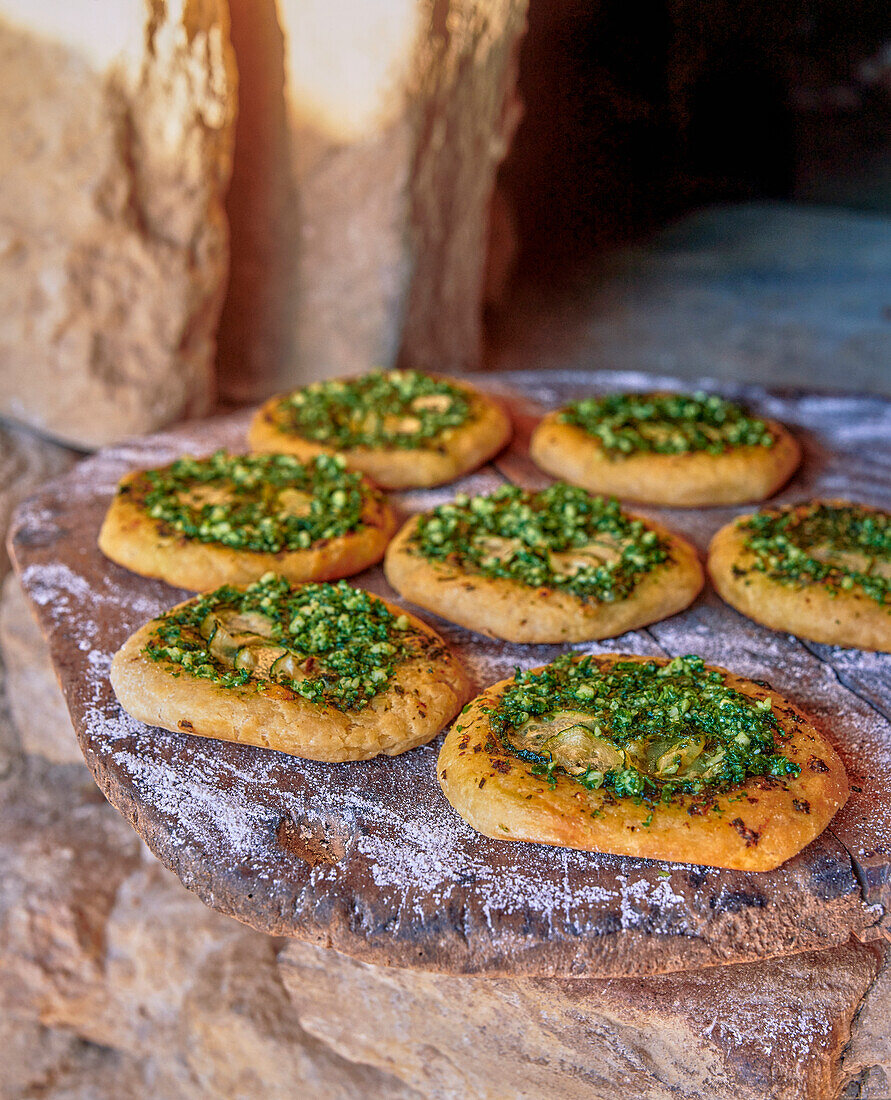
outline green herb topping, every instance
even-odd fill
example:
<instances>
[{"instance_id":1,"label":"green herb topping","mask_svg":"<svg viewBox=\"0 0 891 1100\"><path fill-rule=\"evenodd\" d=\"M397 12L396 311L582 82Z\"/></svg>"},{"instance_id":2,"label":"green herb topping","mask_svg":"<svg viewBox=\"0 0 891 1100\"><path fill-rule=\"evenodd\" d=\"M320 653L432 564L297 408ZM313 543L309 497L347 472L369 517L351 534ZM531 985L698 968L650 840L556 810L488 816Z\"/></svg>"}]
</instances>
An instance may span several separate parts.
<instances>
[{"instance_id":1,"label":"green herb topping","mask_svg":"<svg viewBox=\"0 0 891 1100\"><path fill-rule=\"evenodd\" d=\"M393 370L388 372L374 371L357 379L316 382L283 398L277 407L279 429L319 443L339 448L382 447L409 449L431 444L448 431L467 423L472 417L472 403L467 393L453 385L418 372Z\"/></svg>"},{"instance_id":2,"label":"green herb topping","mask_svg":"<svg viewBox=\"0 0 891 1100\"><path fill-rule=\"evenodd\" d=\"M341 536L363 527L361 517L368 497L380 495L362 482L361 474L347 471L342 458L323 454L304 464L290 455L230 455L220 450L208 458L185 457L164 468L147 471L118 491L139 505L169 531L207 543L218 543L234 549L275 553L308 548L317 542Z\"/></svg>"},{"instance_id":3,"label":"green herb topping","mask_svg":"<svg viewBox=\"0 0 891 1100\"><path fill-rule=\"evenodd\" d=\"M441 649L437 640L413 627L406 615L395 615L377 598L344 582L307 584L292 588L285 579L270 573L245 589L224 586L158 618L145 652L151 659L173 665L178 671L232 689L268 690L278 684L311 702L343 711L363 709L391 684L398 665L417 657L433 658Z\"/></svg>"},{"instance_id":4,"label":"green herb topping","mask_svg":"<svg viewBox=\"0 0 891 1100\"><path fill-rule=\"evenodd\" d=\"M497 708L488 712L493 728L508 752L533 764L532 772L554 781L555 773L566 775L587 789L605 788L617 796L651 803L670 802L679 794L717 793L741 785L748 776L798 776L801 767L779 753L779 743L789 737L776 720L769 700L753 701L727 685L721 672L707 669L699 656L678 657L662 667L655 662L620 661L601 669L590 655L575 661L567 653L539 672L518 672Z\"/></svg>"},{"instance_id":5,"label":"green herb topping","mask_svg":"<svg viewBox=\"0 0 891 1100\"><path fill-rule=\"evenodd\" d=\"M750 417L744 408L714 395L698 392L691 395L664 393L640 394L617 394L580 400L565 407L560 414L561 421L578 427L597 439L605 452L613 458L637 453L676 454L699 452L717 455L731 448L747 446L771 447L775 440L764 420Z\"/></svg>"},{"instance_id":6,"label":"green herb topping","mask_svg":"<svg viewBox=\"0 0 891 1100\"><path fill-rule=\"evenodd\" d=\"M589 494L585 490L559 482L535 494L505 484L489 496L468 497L464 494L420 517L410 545L427 560L451 562L486 576L508 578L529 586L557 588L589 601L612 602L623 599L633 591L640 578L669 559L668 545L652 528L623 512L617 501Z\"/></svg>"},{"instance_id":7,"label":"green herb topping","mask_svg":"<svg viewBox=\"0 0 891 1100\"><path fill-rule=\"evenodd\" d=\"M755 556L748 568L734 566L735 575L742 576L751 569L781 583L800 586L822 585L831 593L858 590L877 603L891 608L891 514L857 505L838 505L816 502L808 505L761 511L738 522L746 535L745 548Z\"/></svg>"}]
</instances>

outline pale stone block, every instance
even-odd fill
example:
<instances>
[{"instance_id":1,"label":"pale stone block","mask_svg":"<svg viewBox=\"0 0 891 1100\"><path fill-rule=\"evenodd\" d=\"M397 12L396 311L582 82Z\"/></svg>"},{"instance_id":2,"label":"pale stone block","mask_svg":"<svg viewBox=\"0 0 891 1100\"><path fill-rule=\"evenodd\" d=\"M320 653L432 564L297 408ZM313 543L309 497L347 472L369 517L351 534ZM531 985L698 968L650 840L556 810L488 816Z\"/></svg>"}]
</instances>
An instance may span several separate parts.
<instances>
[{"instance_id":1,"label":"pale stone block","mask_svg":"<svg viewBox=\"0 0 891 1100\"><path fill-rule=\"evenodd\" d=\"M0 778L0 1098L39 1095L50 1100L116 1100L121 1096L159 1100L203 1100L207 1097L304 1097L332 1100L355 1096L376 1100L412 1100L417 1093L379 1068L350 1062L304 1031L282 985L276 961L278 942L205 906L149 855L127 823L104 800L82 767L51 765L35 756L17 759ZM0 705L0 745L12 752L7 721Z\"/></svg>"},{"instance_id":2,"label":"pale stone block","mask_svg":"<svg viewBox=\"0 0 891 1100\"><path fill-rule=\"evenodd\" d=\"M651 1100L765 1100L825 1100L838 1094L845 1076L840 1055L850 1037L852 1018L881 965L883 948L856 944L754 964L742 964L640 979L498 979L461 977L372 966L292 940L279 957L283 978L304 1027L346 1057L374 1064L406 1082L426 1097L460 1096L469 1100L559 1096L563 1100L615 1100L616 1095Z\"/></svg>"},{"instance_id":3,"label":"pale stone block","mask_svg":"<svg viewBox=\"0 0 891 1100\"><path fill-rule=\"evenodd\" d=\"M11 572L4 581L0 603L0 651L6 671L7 704L24 753L39 755L54 763L84 763L73 727L51 662L48 648L24 596L18 578Z\"/></svg>"},{"instance_id":4,"label":"pale stone block","mask_svg":"<svg viewBox=\"0 0 891 1100\"><path fill-rule=\"evenodd\" d=\"M90 448L209 410L212 401L215 337L227 272L227 232L222 200L230 172L236 81L225 0L176 0L163 5L144 0L100 0L85 6L0 0L0 384L0 411L64 441Z\"/></svg>"},{"instance_id":5,"label":"pale stone block","mask_svg":"<svg viewBox=\"0 0 891 1100\"><path fill-rule=\"evenodd\" d=\"M12 514L17 504L32 493L44 482L68 470L74 463L77 457L74 452L42 439L30 432L9 424L0 424L0 578L9 570L10 564L5 547L5 538Z\"/></svg>"},{"instance_id":6,"label":"pale stone block","mask_svg":"<svg viewBox=\"0 0 891 1100\"><path fill-rule=\"evenodd\" d=\"M476 366L479 358L490 204L496 175L521 113L515 91L517 54L528 0L450 0L443 4L422 0L272 0L232 0L233 38L238 53L242 87L236 162L228 205L234 239L231 281L220 334L221 387L231 396L250 400L315 378L393 365L399 356L408 365L446 371Z\"/></svg>"}]
</instances>

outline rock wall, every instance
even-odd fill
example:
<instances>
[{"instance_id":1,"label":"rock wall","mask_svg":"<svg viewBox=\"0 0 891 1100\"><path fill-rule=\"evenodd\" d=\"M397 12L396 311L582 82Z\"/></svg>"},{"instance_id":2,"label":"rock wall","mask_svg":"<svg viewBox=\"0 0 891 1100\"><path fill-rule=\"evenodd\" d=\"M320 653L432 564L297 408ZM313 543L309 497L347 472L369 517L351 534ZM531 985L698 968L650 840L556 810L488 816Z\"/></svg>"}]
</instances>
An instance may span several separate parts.
<instances>
[{"instance_id":1,"label":"rock wall","mask_svg":"<svg viewBox=\"0 0 891 1100\"><path fill-rule=\"evenodd\" d=\"M558 1095L566 1100L607 1100L617 1095L662 1100L679 1097L724 1100L824 1100L838 1095L845 1076L841 1055L850 1038L852 1018L879 971L885 949L858 944L759 964L744 964L645 979L516 980L461 978L371 966L292 941L280 956L283 976L304 1027L348 1058L361 1058L397 1076L425 1096L483 1098ZM891 1052L886 1044L883 1057L887 1070Z\"/></svg>"},{"instance_id":2,"label":"rock wall","mask_svg":"<svg viewBox=\"0 0 891 1100\"><path fill-rule=\"evenodd\" d=\"M225 0L103 0L88 8L0 0L0 362L0 412L74 445L90 448L209 410L214 396L213 364L217 324L227 278L227 226L222 203L230 172L236 81Z\"/></svg>"},{"instance_id":3,"label":"rock wall","mask_svg":"<svg viewBox=\"0 0 891 1100\"><path fill-rule=\"evenodd\" d=\"M13 1100L39 1095L47 1100L116 1100L120 1097L184 1100L311 1097L326 1100L358 1096L376 1100L412 1100L415 1091L374 1067L350 1062L304 1031L284 989L275 963L279 943L206 908L148 854L134 832L102 798L83 764L52 764L37 754L24 754L2 697L0 686L0 1099Z\"/></svg>"},{"instance_id":4,"label":"rock wall","mask_svg":"<svg viewBox=\"0 0 891 1100\"><path fill-rule=\"evenodd\" d=\"M479 357L490 205L496 172L521 114L515 92L517 52L525 24L526 0L370 0L362 5L305 0L231 0L233 37L241 71L241 104L233 181L227 204L233 231L232 273L220 334L220 383L226 395L247 401L316 377L403 363L442 370L474 367Z\"/></svg>"},{"instance_id":5,"label":"rock wall","mask_svg":"<svg viewBox=\"0 0 891 1100\"><path fill-rule=\"evenodd\" d=\"M5 535L13 512L17 504L33 492L41 483L65 472L73 465L77 457L72 451L36 437L31 433L11 425L0 423L0 579L9 571L10 564L5 547Z\"/></svg>"}]
</instances>

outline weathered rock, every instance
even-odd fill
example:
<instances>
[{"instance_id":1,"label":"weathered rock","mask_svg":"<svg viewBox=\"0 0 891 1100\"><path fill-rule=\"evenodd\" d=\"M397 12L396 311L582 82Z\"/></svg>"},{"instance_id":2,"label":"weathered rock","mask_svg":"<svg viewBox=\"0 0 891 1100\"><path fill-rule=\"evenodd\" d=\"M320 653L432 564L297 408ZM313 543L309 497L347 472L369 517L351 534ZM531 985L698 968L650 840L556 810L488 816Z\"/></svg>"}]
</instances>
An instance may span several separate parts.
<instances>
[{"instance_id":1,"label":"weathered rock","mask_svg":"<svg viewBox=\"0 0 891 1100\"><path fill-rule=\"evenodd\" d=\"M107 923L122 884L141 862L141 845L123 821L111 812L82 766L53 767L31 756L0 786L0 990L4 1011L35 1016L43 1023L52 1023L64 1015L62 1006L79 1005L82 1016L89 1020L101 1013Z\"/></svg>"},{"instance_id":2,"label":"weathered rock","mask_svg":"<svg viewBox=\"0 0 891 1100\"><path fill-rule=\"evenodd\" d=\"M864 998L853 1023L851 1041L844 1053L843 1068L844 1076L860 1083L860 1092L851 1091L850 1096L878 1099L891 1095L891 952L889 952L885 966Z\"/></svg>"},{"instance_id":3,"label":"weathered rock","mask_svg":"<svg viewBox=\"0 0 891 1100\"><path fill-rule=\"evenodd\" d=\"M138 1100L150 1096L159 1100L186 1100L186 1094L171 1086L160 1059L158 1064L89 1043L70 1033L42 1026L35 1019L4 1013L0 1018L0 1041L3 1057L0 1073L0 1097L4 1100L21 1100L38 1096L43 1100L120 1100L121 1096Z\"/></svg>"},{"instance_id":4,"label":"weathered rock","mask_svg":"<svg viewBox=\"0 0 891 1100\"><path fill-rule=\"evenodd\" d=\"M276 965L276 942L243 929L241 935L208 960L185 1003L180 1027L188 1065L210 1095L269 1096L273 1097L308 1096L322 1100L362 1097L371 1100L409 1100L419 1097L414 1088L375 1064L375 1060L345 1058L301 1028L296 1011L283 987Z\"/></svg>"},{"instance_id":5,"label":"weathered rock","mask_svg":"<svg viewBox=\"0 0 891 1100\"><path fill-rule=\"evenodd\" d=\"M202 1100L209 1095L229 1097L310 1095L327 1100L359 1095L378 1100L408 1100L416 1094L409 1087L375 1067L352 1064L303 1031L281 983L275 956L279 943L205 907L152 858L147 856L134 832L102 798L83 767L49 765L42 758L17 756L0 690L0 748L11 763L0 775L0 1070L0 1099L9 1100L36 1094L55 1100L108 1100L121 1096L156 1097L160 1100Z\"/></svg>"},{"instance_id":6,"label":"weathered rock","mask_svg":"<svg viewBox=\"0 0 891 1100\"><path fill-rule=\"evenodd\" d=\"M70 468L76 460L76 455L67 449L39 438L30 432L9 424L0 424L0 541L0 578L9 570L10 565L5 546L5 536L14 509L19 502L29 495L42 483ZM0 369L0 380L4 375L4 370Z\"/></svg>"},{"instance_id":7,"label":"weathered rock","mask_svg":"<svg viewBox=\"0 0 891 1100\"><path fill-rule=\"evenodd\" d=\"M881 948L852 945L782 960L634 980L522 980L459 978L371 966L294 941L279 955L283 978L305 1028L348 1057L373 1063L430 1097L560 1097L569 1100L612 1100L618 1095L654 1100L682 1097L727 1100L823 1100L836 1095L842 1083L841 1052L849 1037L852 1016L880 966Z\"/></svg>"},{"instance_id":8,"label":"weathered rock","mask_svg":"<svg viewBox=\"0 0 891 1100\"><path fill-rule=\"evenodd\" d=\"M233 38L239 58L241 89L235 168L228 203L233 243L231 280L220 332L221 387L228 395L248 400L320 376L392 365L399 353L409 365L453 370L475 365L480 354L482 306L490 204L496 171L521 113L515 97L516 58L528 0L445 0L404 0L353 5L346 17L342 6L296 0L232 0Z\"/></svg>"},{"instance_id":9,"label":"weathered rock","mask_svg":"<svg viewBox=\"0 0 891 1100\"><path fill-rule=\"evenodd\" d=\"M52 667L48 648L22 590L17 576L11 573L4 581L0 601L0 654L5 665L8 705L24 752L37 754L54 763L84 763L59 685Z\"/></svg>"},{"instance_id":10,"label":"weathered rock","mask_svg":"<svg viewBox=\"0 0 891 1100\"><path fill-rule=\"evenodd\" d=\"M0 143L3 180L0 203L0 411L74 445L91 447L208 410L212 399L215 334L227 273L227 232L222 200L229 174L235 103L235 79L225 0L181 0L161 5L142 0L93 5L89 14L69 5L34 5L25 0L2 0L0 7Z\"/></svg>"}]
</instances>

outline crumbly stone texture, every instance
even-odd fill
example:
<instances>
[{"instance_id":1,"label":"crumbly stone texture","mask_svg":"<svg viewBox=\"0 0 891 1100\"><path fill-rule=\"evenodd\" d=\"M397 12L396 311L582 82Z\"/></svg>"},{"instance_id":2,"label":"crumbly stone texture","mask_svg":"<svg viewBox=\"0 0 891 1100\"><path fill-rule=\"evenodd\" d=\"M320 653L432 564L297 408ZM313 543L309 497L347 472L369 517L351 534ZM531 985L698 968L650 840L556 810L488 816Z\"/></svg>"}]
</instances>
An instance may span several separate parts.
<instances>
[{"instance_id":1,"label":"crumbly stone texture","mask_svg":"<svg viewBox=\"0 0 891 1100\"><path fill-rule=\"evenodd\" d=\"M708 556L708 571L717 593L729 604L750 618L776 630L785 631L816 642L891 653L891 603L874 600L855 584L848 589L822 583L784 583L754 568L757 556L747 545L749 534L744 525L750 517L744 516L722 527L712 538ZM800 514L818 501L797 508ZM844 507L846 502L826 502Z\"/></svg>"},{"instance_id":2,"label":"crumbly stone texture","mask_svg":"<svg viewBox=\"0 0 891 1100\"><path fill-rule=\"evenodd\" d=\"M225 393L249 402L316 377L363 371L374 363L454 371L478 366L490 205L497 172L522 113L515 89L520 41L525 29L527 0L457 0L355 5L345 21L340 8L291 0L259 5L250 0L231 0L242 87L236 168L228 206L233 226L233 269L221 334L221 384Z\"/></svg>"},{"instance_id":3,"label":"crumbly stone texture","mask_svg":"<svg viewBox=\"0 0 891 1100\"><path fill-rule=\"evenodd\" d=\"M144 471L125 476L110 506L99 535L99 547L108 558L141 575L159 578L174 586L196 591L210 591L224 584L245 585L273 570L294 583L331 580L353 575L380 560L398 525L396 514L386 500L366 480L359 484L362 495L361 515L357 526L332 537L319 538L304 549L287 548L272 552L229 546L219 539L195 537L172 529L163 519L154 519L135 491L144 485ZM273 520L280 518L279 510L288 513L287 488L268 511ZM225 489L213 499L238 507L238 497ZM298 509L309 503L304 492L295 502Z\"/></svg>"},{"instance_id":4,"label":"crumbly stone texture","mask_svg":"<svg viewBox=\"0 0 891 1100\"><path fill-rule=\"evenodd\" d=\"M365 473L377 484L386 489L428 488L450 482L478 468L504 448L510 438L512 429L510 419L500 403L470 386L452 379L443 379L466 395L470 408L466 423L444 429L439 435L420 441L416 447L400 447L387 445L346 447L327 444L301 436L289 427L286 414L281 410L283 396L270 399L258 411L250 426L248 438L251 447L258 451L291 453L304 460L320 453L341 454L350 466Z\"/></svg>"},{"instance_id":5,"label":"crumbly stone texture","mask_svg":"<svg viewBox=\"0 0 891 1100\"><path fill-rule=\"evenodd\" d=\"M719 454L696 451L674 454L646 452L615 456L605 450L599 440L577 425L563 422L558 411L545 416L532 435L529 452L535 463L545 472L595 492L606 493L641 503L685 507L701 507L738 504L762 500L774 494L791 476L800 463L801 450L793 436L777 422L765 421L774 439L773 446L734 446Z\"/></svg>"},{"instance_id":6,"label":"crumbly stone texture","mask_svg":"<svg viewBox=\"0 0 891 1100\"><path fill-rule=\"evenodd\" d=\"M84 763L60 687L53 671L48 648L22 590L18 577L12 573L5 578L0 601L0 655L5 666L9 712L24 752L38 756L57 764Z\"/></svg>"},{"instance_id":7,"label":"crumbly stone texture","mask_svg":"<svg viewBox=\"0 0 891 1100\"><path fill-rule=\"evenodd\" d=\"M129 714L151 726L274 749L310 759L336 761L368 759L382 753L393 756L435 738L471 695L470 682L461 664L447 650L441 638L421 621L405 614L399 608L373 597L373 603L381 605L401 621L402 633L416 652L396 663L381 689L371 694L366 706L348 705L340 707L331 702L304 697L276 677L273 671L245 674L241 682L223 683L223 675L206 679L162 657L152 657L147 648L157 640L158 621L150 622L135 633L114 656L110 679L121 705ZM237 670L224 673L237 682ZM173 613L190 605L182 603Z\"/></svg>"},{"instance_id":8,"label":"crumbly stone texture","mask_svg":"<svg viewBox=\"0 0 891 1100\"><path fill-rule=\"evenodd\" d=\"M614 602L591 601L554 587L533 587L512 578L487 576L459 562L427 560L412 542L419 522L416 516L404 526L387 548L385 563L386 578L402 596L423 608L481 634L518 643L578 642L612 637L673 615L690 604L702 588L704 577L695 548L656 522L647 520L645 524L666 542L669 558L637 581L631 594Z\"/></svg>"},{"instance_id":9,"label":"crumbly stone texture","mask_svg":"<svg viewBox=\"0 0 891 1100\"><path fill-rule=\"evenodd\" d=\"M359 1095L374 1100L417 1100L415 1091L378 1068L345 1059L302 1028L275 965L280 943L206 907L148 854L127 822L103 800L84 766L52 764L13 745L0 691L0 750L12 750L9 764L0 768L0 1038L3 1052L0 1091L4 1098L40 1096L50 1100L118 1100L122 1097L185 1100L252 1095L282 1097L305 1095L330 1100Z\"/></svg>"},{"instance_id":10,"label":"crumbly stone texture","mask_svg":"<svg viewBox=\"0 0 891 1100\"><path fill-rule=\"evenodd\" d=\"M848 796L845 770L833 747L795 707L771 689L719 669L727 686L757 703L769 700L780 729L789 736L780 742L777 751L800 768L800 774L781 778L755 775L704 803L693 796L679 793L669 802L651 802L607 789L601 774L599 786L587 787L562 769L546 770L507 750L491 720L514 681L503 681L487 689L460 715L444 741L436 767L441 787L455 810L478 831L501 840L521 840L579 849L751 871L770 870L785 862L821 833ZM665 665L664 660L610 655L591 659L599 668L609 671L617 660Z\"/></svg>"},{"instance_id":11,"label":"crumbly stone texture","mask_svg":"<svg viewBox=\"0 0 891 1100\"><path fill-rule=\"evenodd\" d=\"M882 979L869 990L882 963L883 947L855 944L754 964L740 964L643 979L480 979L373 966L291 940L279 957L283 978L304 1027L348 1058L360 1059L398 1077L425 1097L461 1096L473 1100L559 1096L568 1100L615 1100L616 1096L669 1100L829 1100L854 1078L884 1080L891 1058L888 1045L870 1049L866 1067L848 1059L848 1051L859 1048L861 1027L884 1002L872 1003ZM881 1100L886 1092L851 1092Z\"/></svg>"},{"instance_id":12,"label":"crumbly stone texture","mask_svg":"<svg viewBox=\"0 0 891 1100\"><path fill-rule=\"evenodd\" d=\"M236 81L225 0L180 0L165 4L127 0L115 6L114 22L96 16L95 36L89 33L92 11L68 26L66 5L57 6L59 27L47 5L25 6L17 0L0 6L0 146L6 153L0 207L0 355L0 412L78 447L91 448L189 416L205 414L212 405L216 330L227 276L228 242L223 200L230 172ZM111 25L120 30L122 41L96 45Z\"/></svg>"},{"instance_id":13,"label":"crumbly stone texture","mask_svg":"<svg viewBox=\"0 0 891 1100\"><path fill-rule=\"evenodd\" d=\"M15 507L46 481L65 472L73 466L78 457L76 453L39 437L29 430L9 424L0 424L0 537L0 578L9 570L10 565L5 546L5 535ZM0 317L0 327L4 323Z\"/></svg>"}]
</instances>

